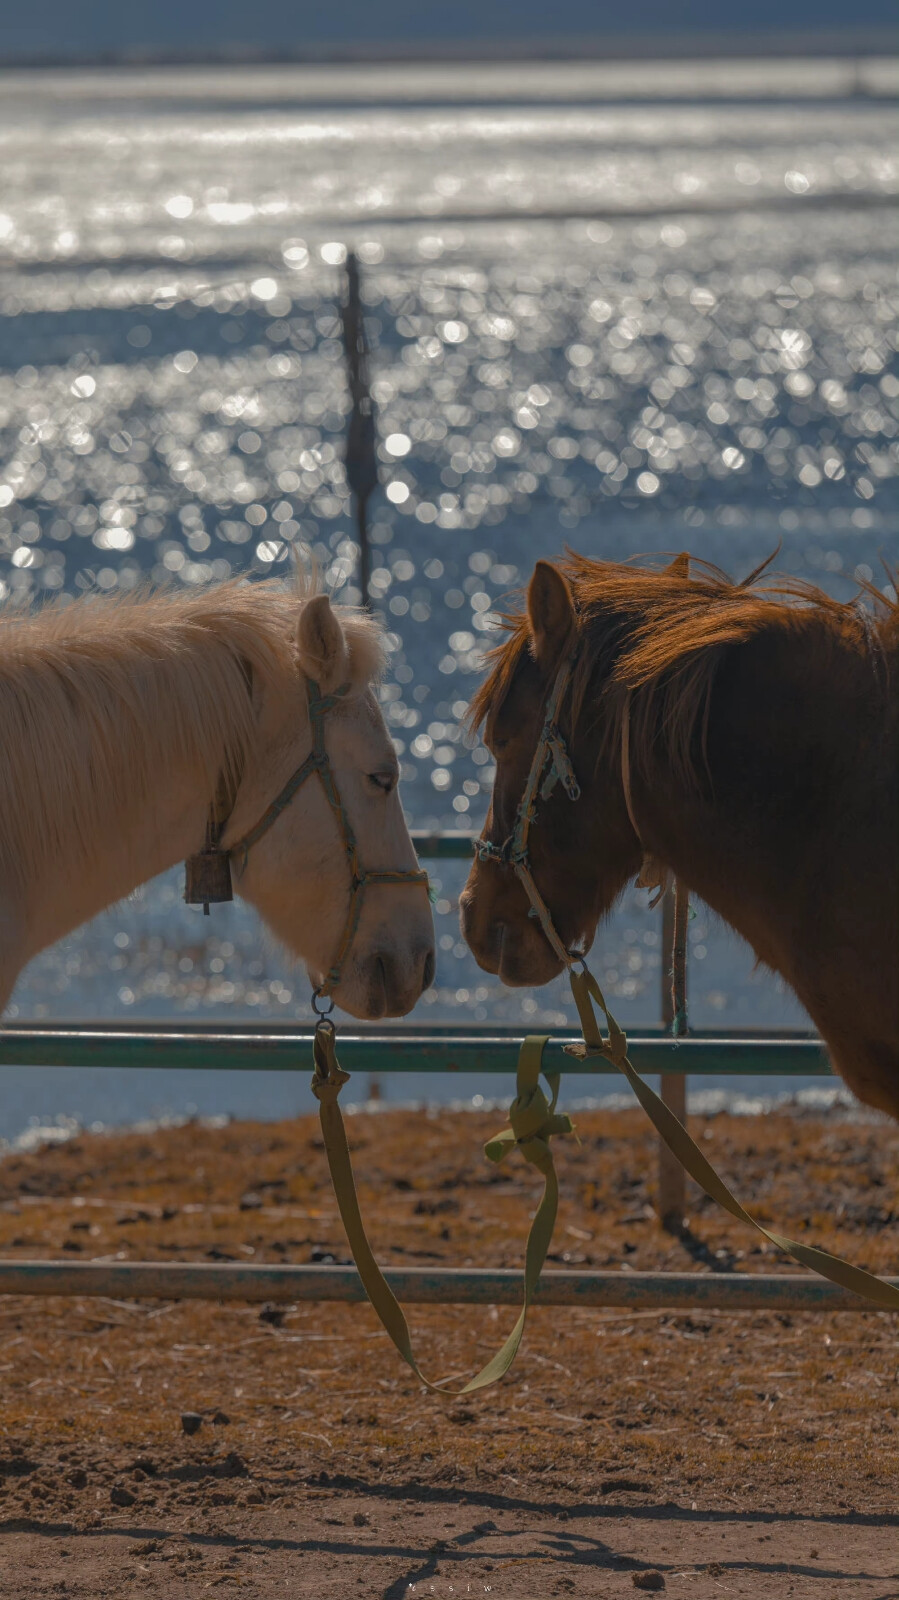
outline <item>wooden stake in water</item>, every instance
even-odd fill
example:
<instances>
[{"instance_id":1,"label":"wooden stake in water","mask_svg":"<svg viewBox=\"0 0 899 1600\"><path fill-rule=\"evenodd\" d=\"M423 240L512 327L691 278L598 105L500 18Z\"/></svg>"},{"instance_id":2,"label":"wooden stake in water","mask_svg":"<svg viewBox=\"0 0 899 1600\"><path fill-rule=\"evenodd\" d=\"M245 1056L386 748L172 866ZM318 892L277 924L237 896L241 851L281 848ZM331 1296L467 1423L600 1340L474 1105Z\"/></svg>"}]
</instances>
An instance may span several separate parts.
<instances>
[{"instance_id":1,"label":"wooden stake in water","mask_svg":"<svg viewBox=\"0 0 899 1600\"><path fill-rule=\"evenodd\" d=\"M345 464L348 483L354 498L359 550L359 584L363 604L369 604L371 565L367 517L368 500L378 481L374 405L370 394L368 374L368 348L361 304L359 266L355 253L349 252L346 264L346 295L341 310L351 401L351 410L345 448Z\"/></svg>"}]
</instances>

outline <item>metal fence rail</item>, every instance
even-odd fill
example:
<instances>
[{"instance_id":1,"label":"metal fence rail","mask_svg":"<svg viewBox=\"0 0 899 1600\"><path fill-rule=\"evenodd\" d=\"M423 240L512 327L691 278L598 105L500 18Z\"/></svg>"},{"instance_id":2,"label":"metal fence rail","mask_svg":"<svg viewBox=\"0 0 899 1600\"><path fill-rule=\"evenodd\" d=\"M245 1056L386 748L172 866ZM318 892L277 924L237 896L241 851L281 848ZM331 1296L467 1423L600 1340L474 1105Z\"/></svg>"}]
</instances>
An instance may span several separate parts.
<instances>
[{"instance_id":1,"label":"metal fence rail","mask_svg":"<svg viewBox=\"0 0 899 1600\"><path fill-rule=\"evenodd\" d=\"M246 1023L214 1027L176 1024L140 1028L129 1024L82 1027L13 1023L0 1032L0 1065L306 1072L310 1068L311 1029L280 1023L262 1029ZM22 1294L259 1301L360 1301L366 1297L354 1268L344 1266L64 1261L0 1261L0 1294ZM866 1302L810 1274L580 1272L560 1271L544 1274L536 1297L542 1304L659 1309L696 1306L733 1310L867 1310ZM340 1053L344 1067L380 1076L390 1072L492 1073L515 1074L521 1030L513 1027L478 1028L451 1024L416 1031L401 1025L341 1030ZM684 1082L684 1075L820 1076L832 1071L820 1040L805 1036L719 1035L701 1030L676 1041L659 1026L630 1039L630 1057L638 1071L658 1074L673 1087ZM412 1303L520 1303L521 1274L507 1269L391 1269L385 1274L399 1298ZM446 860L471 858L473 835L464 832L429 834L412 834L419 856ZM565 1040L556 1037L547 1044L546 1067L581 1077L616 1074L608 1061L584 1062L564 1053Z\"/></svg>"},{"instance_id":2,"label":"metal fence rail","mask_svg":"<svg viewBox=\"0 0 899 1600\"><path fill-rule=\"evenodd\" d=\"M208 1031L161 1028L39 1028L15 1024L0 1034L0 1065L301 1072L311 1071L311 1031L273 1032L232 1028ZM485 1033L453 1031L340 1032L340 1058L345 1069L379 1075L396 1072L472 1074L515 1074L522 1030ZM818 1040L757 1037L694 1037L678 1041L660 1035L630 1038L629 1055L637 1071L664 1074L819 1076L831 1073L823 1047ZM564 1053L565 1039L550 1039L544 1056L548 1069L581 1076L618 1075L615 1067L603 1058L584 1062Z\"/></svg>"},{"instance_id":3,"label":"metal fence rail","mask_svg":"<svg viewBox=\"0 0 899 1600\"><path fill-rule=\"evenodd\" d=\"M264 1302L361 1302L367 1298L355 1269L348 1266L259 1264L127 1263L0 1262L0 1293ZM855 1311L871 1309L855 1295L810 1274L772 1274L637 1272L578 1272L562 1270L543 1275L536 1294L537 1304L638 1309L715 1308L736 1311L762 1310ZM397 1297L407 1303L521 1305L522 1273L509 1269L474 1269L390 1268L384 1274Z\"/></svg>"}]
</instances>

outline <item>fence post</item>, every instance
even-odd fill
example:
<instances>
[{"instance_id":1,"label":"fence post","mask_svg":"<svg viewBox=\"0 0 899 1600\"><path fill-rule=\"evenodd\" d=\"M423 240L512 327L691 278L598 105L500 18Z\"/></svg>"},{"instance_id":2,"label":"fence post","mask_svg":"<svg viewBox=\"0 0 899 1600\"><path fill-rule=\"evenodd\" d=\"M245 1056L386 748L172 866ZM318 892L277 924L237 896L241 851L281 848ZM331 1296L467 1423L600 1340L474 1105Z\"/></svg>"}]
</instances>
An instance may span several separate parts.
<instances>
[{"instance_id":1,"label":"fence post","mask_svg":"<svg viewBox=\"0 0 899 1600\"><path fill-rule=\"evenodd\" d=\"M367 505L370 494L378 483L374 407L369 388L368 369L368 347L361 304L359 267L355 252L349 251L346 263L346 295L341 311L350 392L352 405L345 446L345 464L347 480L355 501L359 558L359 583L363 605L368 605L370 598L370 574L371 566L367 519Z\"/></svg>"},{"instance_id":2,"label":"fence post","mask_svg":"<svg viewBox=\"0 0 899 1600\"><path fill-rule=\"evenodd\" d=\"M663 1026L675 1037L683 1037L687 1030L686 959L688 901L686 890L678 894L670 883L662 898L662 970L661 1009ZM686 1187L684 1169L660 1139L658 1146L658 1211L663 1226L670 1232L679 1232L684 1226L686 1210ZM686 1115L686 1074L661 1075L660 1094L663 1101L680 1121L684 1122ZM667 966L670 952L671 966Z\"/></svg>"}]
</instances>

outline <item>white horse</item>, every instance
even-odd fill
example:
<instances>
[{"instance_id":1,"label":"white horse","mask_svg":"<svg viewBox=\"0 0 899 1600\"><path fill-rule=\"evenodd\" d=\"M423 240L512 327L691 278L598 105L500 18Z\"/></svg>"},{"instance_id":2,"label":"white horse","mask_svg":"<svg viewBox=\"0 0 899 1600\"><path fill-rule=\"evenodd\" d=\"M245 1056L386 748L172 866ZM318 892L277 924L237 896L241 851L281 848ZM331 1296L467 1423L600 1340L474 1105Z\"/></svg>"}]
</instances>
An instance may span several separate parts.
<instances>
[{"instance_id":1,"label":"white horse","mask_svg":"<svg viewBox=\"0 0 899 1600\"><path fill-rule=\"evenodd\" d=\"M384 661L379 625L352 611L333 611L326 594L294 594L273 583L227 584L209 590L111 600L92 598L7 617L0 624L0 1003L5 1006L20 970L35 954L157 874L203 848L211 805L224 784L230 800L222 850L252 829L311 750L307 679L326 696L348 685L325 719L327 756L366 871L411 872L418 866L397 793L398 763L372 688ZM322 984L345 932L350 897L350 868L337 822L320 781L306 782L235 870L236 888L293 954L305 961L313 987ZM434 976L432 913L422 885L370 883L333 997L344 1010L366 1019L407 1013Z\"/></svg>"}]
</instances>

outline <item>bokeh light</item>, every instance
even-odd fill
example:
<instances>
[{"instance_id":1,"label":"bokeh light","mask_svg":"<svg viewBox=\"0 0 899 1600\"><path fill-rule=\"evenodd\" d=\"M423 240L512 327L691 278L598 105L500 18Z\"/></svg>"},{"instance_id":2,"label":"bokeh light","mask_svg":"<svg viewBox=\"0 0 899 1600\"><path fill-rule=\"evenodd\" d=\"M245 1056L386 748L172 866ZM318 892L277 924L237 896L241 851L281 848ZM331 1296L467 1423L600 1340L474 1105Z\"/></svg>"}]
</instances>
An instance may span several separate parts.
<instances>
[{"instance_id":1,"label":"bokeh light","mask_svg":"<svg viewBox=\"0 0 899 1600\"><path fill-rule=\"evenodd\" d=\"M889 114L876 100L771 104L406 106L229 105L161 83L160 93L98 107L63 87L8 94L0 119L5 182L0 231L0 597L12 600L132 589L144 578L181 586L287 572L292 549L309 548L331 590L355 603L357 547L342 454L348 404L338 305L348 245L361 258L383 486L372 502L372 598L389 631L391 672L382 692L411 820L420 827L479 827L493 776L486 752L463 732L463 714L502 609L537 557L571 545L610 557L687 547L742 572L781 542L780 565L848 595L856 578L883 581L880 556L896 559L899 380L896 369L895 197L899 174ZM198 933L171 877L41 959L20 983L19 1014L94 1012L305 1015L305 986L236 908L224 931ZM435 872L440 968L429 1016L563 1021L563 991L506 994L473 966L454 925L460 869ZM628 1020L656 1020L660 960L656 923L634 893L603 936L600 970ZM787 998L738 979L699 921L694 927L696 1020L792 1020Z\"/></svg>"}]
</instances>

